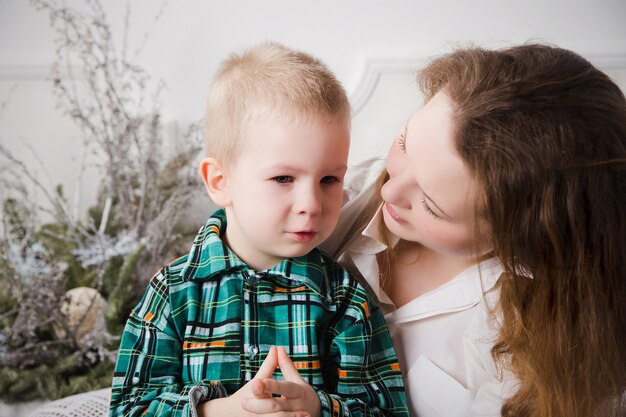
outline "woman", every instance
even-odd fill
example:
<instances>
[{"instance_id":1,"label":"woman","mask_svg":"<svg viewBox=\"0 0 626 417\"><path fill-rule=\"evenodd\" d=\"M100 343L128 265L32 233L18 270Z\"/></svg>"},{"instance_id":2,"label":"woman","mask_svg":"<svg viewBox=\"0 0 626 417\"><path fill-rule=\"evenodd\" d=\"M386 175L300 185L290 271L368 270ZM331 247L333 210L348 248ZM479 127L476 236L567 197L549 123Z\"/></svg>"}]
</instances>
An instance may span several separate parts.
<instances>
[{"instance_id":1,"label":"woman","mask_svg":"<svg viewBox=\"0 0 626 417\"><path fill-rule=\"evenodd\" d=\"M387 157L386 170L376 186L362 189L375 166L357 173L350 189L360 191L345 207L341 224L326 249L363 277L378 296L387 319L403 369L413 413L419 416L564 416L623 415L626 378L626 266L626 100L618 87L583 58L569 51L544 45L525 45L499 51L466 48L434 60L418 77L427 102L399 133Z\"/></svg>"}]
</instances>

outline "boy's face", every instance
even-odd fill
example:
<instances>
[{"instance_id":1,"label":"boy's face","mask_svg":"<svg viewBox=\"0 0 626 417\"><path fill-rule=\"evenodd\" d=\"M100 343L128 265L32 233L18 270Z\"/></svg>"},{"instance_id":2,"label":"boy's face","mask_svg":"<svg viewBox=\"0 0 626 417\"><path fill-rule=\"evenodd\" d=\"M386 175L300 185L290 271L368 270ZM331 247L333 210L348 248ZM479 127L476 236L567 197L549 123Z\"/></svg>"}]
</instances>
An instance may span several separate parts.
<instances>
[{"instance_id":1,"label":"boy's face","mask_svg":"<svg viewBox=\"0 0 626 417\"><path fill-rule=\"evenodd\" d=\"M301 121L297 118L286 121L279 116L259 116L249 122L246 136L232 166L226 168L226 182L231 204L226 207L228 221L226 235L228 246L253 269L266 269L289 257L302 256L328 238L337 223L342 201L344 176L346 171L349 146L349 122L345 120L331 121L315 118L308 121Z\"/></svg>"}]
</instances>

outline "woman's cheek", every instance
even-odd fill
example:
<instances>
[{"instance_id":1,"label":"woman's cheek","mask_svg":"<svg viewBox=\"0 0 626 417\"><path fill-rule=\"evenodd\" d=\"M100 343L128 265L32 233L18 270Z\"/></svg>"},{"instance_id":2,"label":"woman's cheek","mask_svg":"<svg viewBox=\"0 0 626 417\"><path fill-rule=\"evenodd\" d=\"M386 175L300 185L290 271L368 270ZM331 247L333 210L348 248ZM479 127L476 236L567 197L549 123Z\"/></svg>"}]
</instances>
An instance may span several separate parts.
<instances>
[{"instance_id":1,"label":"woman's cheek","mask_svg":"<svg viewBox=\"0 0 626 417\"><path fill-rule=\"evenodd\" d=\"M430 246L434 249L444 253L460 255L469 255L472 251L472 240L467 232L465 228L454 225L436 225L431 223L423 229L427 236ZM434 221L440 222L443 220L435 220Z\"/></svg>"},{"instance_id":2,"label":"woman's cheek","mask_svg":"<svg viewBox=\"0 0 626 417\"><path fill-rule=\"evenodd\" d=\"M443 236L442 235L442 240L446 242L447 247L449 248L450 252L460 255L470 255L473 251L473 238L472 240L467 232L466 234L465 228L461 230L456 230Z\"/></svg>"}]
</instances>

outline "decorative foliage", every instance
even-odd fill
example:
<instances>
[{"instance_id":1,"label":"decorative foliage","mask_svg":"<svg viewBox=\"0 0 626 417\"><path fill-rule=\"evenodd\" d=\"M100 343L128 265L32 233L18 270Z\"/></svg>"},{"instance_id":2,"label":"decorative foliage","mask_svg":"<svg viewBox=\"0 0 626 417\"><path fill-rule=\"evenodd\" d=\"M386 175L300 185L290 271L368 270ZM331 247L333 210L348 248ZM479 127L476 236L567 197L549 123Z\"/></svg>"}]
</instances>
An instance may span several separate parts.
<instances>
[{"instance_id":1,"label":"decorative foliage","mask_svg":"<svg viewBox=\"0 0 626 417\"><path fill-rule=\"evenodd\" d=\"M198 125L193 125L186 133L175 155L166 154L158 98L163 84L150 88L151 77L127 58L126 34L121 55L115 48L109 23L99 1L89 1L86 13L52 0L33 0L32 5L48 14L56 35L56 60L52 68L53 89L58 99L58 106L75 124L81 132L84 149L81 172L88 157L97 160L102 174L96 205L83 212L78 205L80 195L75 195L71 204L60 186L52 193L31 173L31 169L0 145L0 155L10 163L10 169L0 172L0 184L7 194L3 196L2 235L0 241L0 399L10 402L42 398L53 399L79 392L110 385L113 365L121 331L129 311L145 288L148 279L164 261L185 251L177 246L185 236L179 222L199 186L193 163L201 143ZM45 204L34 197L32 189L44 196ZM81 72L77 77L73 72L77 62ZM75 193L81 193L80 174ZM43 214L53 221L43 224Z\"/></svg>"}]
</instances>

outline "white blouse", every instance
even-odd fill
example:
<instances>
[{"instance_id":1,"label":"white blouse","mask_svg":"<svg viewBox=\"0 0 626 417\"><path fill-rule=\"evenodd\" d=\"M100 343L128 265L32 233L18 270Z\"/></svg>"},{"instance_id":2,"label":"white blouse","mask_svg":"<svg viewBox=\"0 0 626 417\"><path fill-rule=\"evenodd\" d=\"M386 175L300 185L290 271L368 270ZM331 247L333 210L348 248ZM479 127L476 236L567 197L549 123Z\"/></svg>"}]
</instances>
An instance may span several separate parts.
<instances>
[{"instance_id":1,"label":"white blouse","mask_svg":"<svg viewBox=\"0 0 626 417\"><path fill-rule=\"evenodd\" d=\"M425 417L499 416L503 401L514 392L516 382L512 375L497 371L490 352L497 334L498 322L489 312L497 303L498 291L494 287L503 270L498 258L491 258L469 268L445 284L414 299L397 309L379 285L379 270L375 255L386 249L379 229L381 213L380 209L356 242L350 240L351 229L358 214L370 200L374 191L373 182L382 168L382 161L368 161L363 165L353 168L346 179L346 200L339 223L332 237L323 245L324 249L352 271L358 271L378 298L388 324L403 372L408 400L413 416Z\"/></svg>"}]
</instances>

